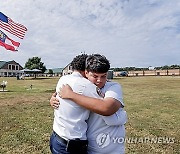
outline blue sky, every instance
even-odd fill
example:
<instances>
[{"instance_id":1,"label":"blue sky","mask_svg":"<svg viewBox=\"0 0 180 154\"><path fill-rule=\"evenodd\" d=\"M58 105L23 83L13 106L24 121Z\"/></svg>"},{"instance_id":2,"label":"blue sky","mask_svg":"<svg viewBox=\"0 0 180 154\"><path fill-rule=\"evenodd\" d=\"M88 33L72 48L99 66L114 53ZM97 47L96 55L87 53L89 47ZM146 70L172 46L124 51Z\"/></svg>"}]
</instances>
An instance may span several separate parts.
<instances>
[{"instance_id":1,"label":"blue sky","mask_svg":"<svg viewBox=\"0 0 180 154\"><path fill-rule=\"evenodd\" d=\"M28 59L37 56L41 58L47 68L64 67L77 55L84 52L88 54L97 53L105 55L110 61L112 67L120 67L133 66L138 67L159 66L176 64L180 64L180 0L105 0L73 0L69 1L65 0L18 0L14 1L10 0L5 1L1 1L0 7L0 11L11 18L15 21L25 25L28 29L25 37L22 41L6 32L7 35L16 41L19 41L21 44L18 52L14 53L6 50L2 47L0 47L0 60L14 60L18 62L23 66Z\"/></svg>"}]
</instances>

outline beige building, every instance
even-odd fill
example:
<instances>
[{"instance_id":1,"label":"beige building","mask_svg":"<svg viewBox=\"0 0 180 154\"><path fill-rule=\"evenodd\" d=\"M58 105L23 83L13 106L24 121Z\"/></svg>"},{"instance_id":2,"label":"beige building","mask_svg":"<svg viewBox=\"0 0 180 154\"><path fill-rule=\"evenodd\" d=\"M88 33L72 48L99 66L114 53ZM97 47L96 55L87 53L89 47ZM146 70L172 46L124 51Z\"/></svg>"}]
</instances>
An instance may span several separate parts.
<instances>
[{"instance_id":1,"label":"beige building","mask_svg":"<svg viewBox=\"0 0 180 154\"><path fill-rule=\"evenodd\" d=\"M138 71L128 71L128 76L169 76L176 75L180 75L180 69L170 69L168 70L152 70Z\"/></svg>"},{"instance_id":2,"label":"beige building","mask_svg":"<svg viewBox=\"0 0 180 154\"><path fill-rule=\"evenodd\" d=\"M176 76L180 75L180 69L170 69L166 70L152 70L138 71L128 71L128 76L132 77L135 76ZM121 72L114 72L114 76L118 76L120 73Z\"/></svg>"},{"instance_id":3,"label":"beige building","mask_svg":"<svg viewBox=\"0 0 180 154\"><path fill-rule=\"evenodd\" d=\"M21 65L13 60L11 61L7 61L9 62L4 61L0 61L0 77L14 77L18 75L18 76L22 75L22 71L21 71L23 68Z\"/></svg>"},{"instance_id":4,"label":"beige building","mask_svg":"<svg viewBox=\"0 0 180 154\"><path fill-rule=\"evenodd\" d=\"M62 71L62 75L72 74L73 70L72 72L72 66L70 64L70 63L64 67Z\"/></svg>"}]
</instances>

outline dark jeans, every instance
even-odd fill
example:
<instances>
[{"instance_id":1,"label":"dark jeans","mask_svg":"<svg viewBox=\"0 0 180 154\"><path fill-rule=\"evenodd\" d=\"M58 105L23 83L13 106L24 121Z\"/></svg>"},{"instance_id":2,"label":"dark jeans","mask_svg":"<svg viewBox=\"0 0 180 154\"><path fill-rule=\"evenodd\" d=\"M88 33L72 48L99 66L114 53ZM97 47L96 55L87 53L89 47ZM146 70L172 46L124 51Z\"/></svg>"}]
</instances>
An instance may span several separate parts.
<instances>
[{"instance_id":1,"label":"dark jeans","mask_svg":"<svg viewBox=\"0 0 180 154\"><path fill-rule=\"evenodd\" d=\"M77 150L74 149L72 152L67 152L66 149L66 144L62 143L61 140L57 139L59 138L56 133L53 132L50 138L50 149L52 153L53 154L87 154L87 148L83 148L84 146L80 144L78 144L77 146L79 145L80 149L79 148L77 153Z\"/></svg>"},{"instance_id":2,"label":"dark jeans","mask_svg":"<svg viewBox=\"0 0 180 154\"><path fill-rule=\"evenodd\" d=\"M52 154L70 154L70 153L66 151L66 145L60 141L58 139L57 135L53 133L52 134L50 138L50 149Z\"/></svg>"}]
</instances>

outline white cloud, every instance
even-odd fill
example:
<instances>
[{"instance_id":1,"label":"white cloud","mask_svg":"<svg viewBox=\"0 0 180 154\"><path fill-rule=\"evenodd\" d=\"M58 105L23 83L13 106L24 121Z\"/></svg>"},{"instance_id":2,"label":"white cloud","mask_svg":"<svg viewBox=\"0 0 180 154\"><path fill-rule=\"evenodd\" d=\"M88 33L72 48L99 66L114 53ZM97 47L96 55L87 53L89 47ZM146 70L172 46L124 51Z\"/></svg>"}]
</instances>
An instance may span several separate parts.
<instances>
[{"instance_id":1,"label":"white cloud","mask_svg":"<svg viewBox=\"0 0 180 154\"><path fill-rule=\"evenodd\" d=\"M179 51L180 47L179 43L180 39L180 2L176 0L172 2L167 0L92 0L83 1L81 0L62 1L56 0L51 1L49 0L26 0L28 1L20 0L13 1L7 0L1 2L0 9L3 13L10 17L14 20L27 26L28 28L28 32L23 40L19 40L15 37L9 34L13 39L22 42L18 52L14 53L7 51L0 47L0 60L15 60L21 64L24 65L28 58L35 56L41 57L43 61L48 68L53 67L63 67L72 60L73 57L84 51L89 54L98 52L105 55L110 61L112 67L139 66L158 66L175 64L179 64Z\"/></svg>"}]
</instances>

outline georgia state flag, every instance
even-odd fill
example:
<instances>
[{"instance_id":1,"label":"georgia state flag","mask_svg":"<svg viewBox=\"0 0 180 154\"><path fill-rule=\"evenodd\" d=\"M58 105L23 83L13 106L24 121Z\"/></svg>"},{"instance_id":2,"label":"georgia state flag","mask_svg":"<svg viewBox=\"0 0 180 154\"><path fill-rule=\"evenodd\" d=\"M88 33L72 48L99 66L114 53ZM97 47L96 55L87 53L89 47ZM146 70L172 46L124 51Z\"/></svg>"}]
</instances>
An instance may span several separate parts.
<instances>
[{"instance_id":1,"label":"georgia state flag","mask_svg":"<svg viewBox=\"0 0 180 154\"><path fill-rule=\"evenodd\" d=\"M18 46L19 48L20 43L13 40L8 37L5 33L0 30L0 46L2 46L6 48L7 50L16 51L17 51Z\"/></svg>"}]
</instances>

